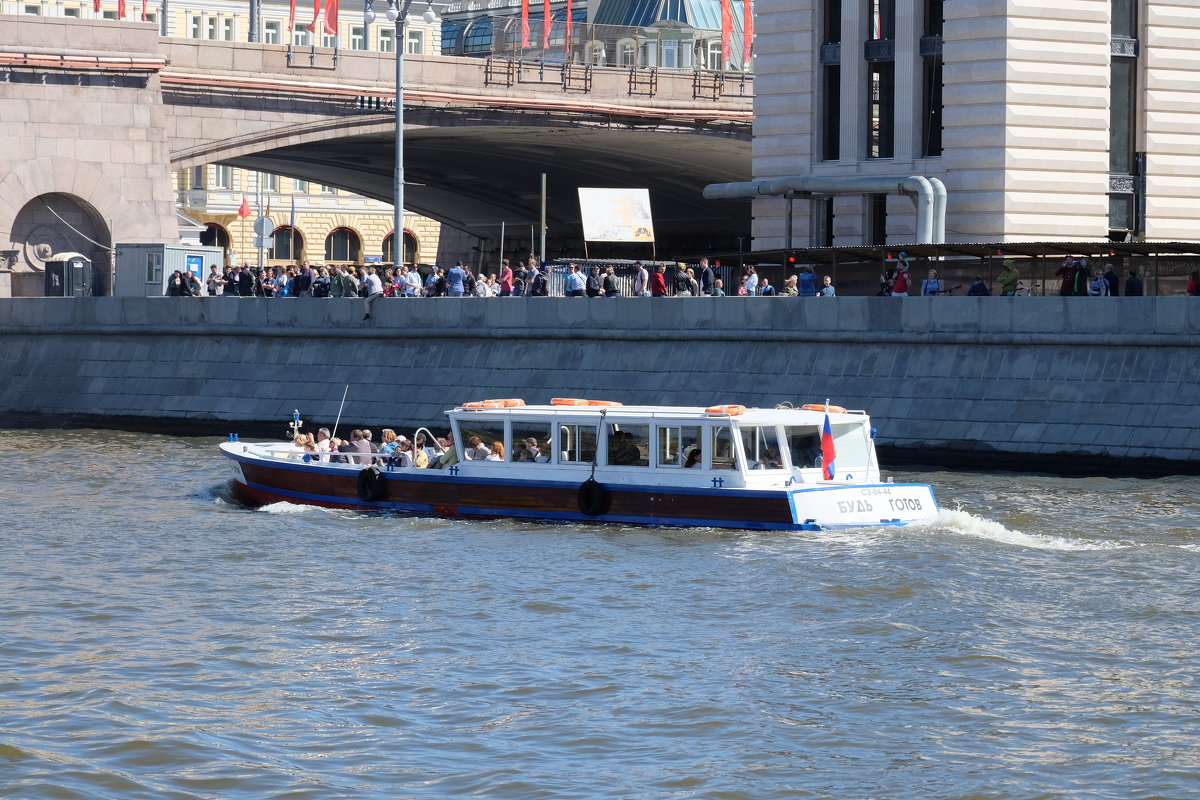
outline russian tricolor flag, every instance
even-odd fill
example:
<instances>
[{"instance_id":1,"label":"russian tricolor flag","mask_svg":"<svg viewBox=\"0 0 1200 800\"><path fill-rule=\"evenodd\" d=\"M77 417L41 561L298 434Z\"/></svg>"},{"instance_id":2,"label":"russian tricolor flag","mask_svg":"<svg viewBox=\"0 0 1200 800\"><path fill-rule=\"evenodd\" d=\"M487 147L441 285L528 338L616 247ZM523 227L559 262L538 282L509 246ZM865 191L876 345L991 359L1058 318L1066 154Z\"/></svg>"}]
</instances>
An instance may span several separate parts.
<instances>
[{"instance_id":1,"label":"russian tricolor flag","mask_svg":"<svg viewBox=\"0 0 1200 800\"><path fill-rule=\"evenodd\" d=\"M824 421L824 425L821 437L821 449L823 476L824 480L833 480L835 475L835 467L836 453L828 413L826 412Z\"/></svg>"}]
</instances>

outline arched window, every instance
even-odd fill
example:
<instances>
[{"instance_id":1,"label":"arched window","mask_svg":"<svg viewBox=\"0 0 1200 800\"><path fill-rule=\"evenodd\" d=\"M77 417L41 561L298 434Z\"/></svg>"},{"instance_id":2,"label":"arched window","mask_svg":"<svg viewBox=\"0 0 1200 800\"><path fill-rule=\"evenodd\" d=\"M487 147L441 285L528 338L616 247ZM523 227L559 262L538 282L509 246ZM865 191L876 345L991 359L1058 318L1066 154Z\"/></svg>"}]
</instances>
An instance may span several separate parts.
<instances>
[{"instance_id":1,"label":"arched window","mask_svg":"<svg viewBox=\"0 0 1200 800\"><path fill-rule=\"evenodd\" d=\"M279 260L300 261L304 243L302 234L295 228L286 225L277 227L273 233L273 241L272 258Z\"/></svg>"},{"instance_id":2,"label":"arched window","mask_svg":"<svg viewBox=\"0 0 1200 800\"><path fill-rule=\"evenodd\" d=\"M223 226L209 221L206 225L206 230L200 234L200 243L204 246L214 246L228 249L230 245L230 237L228 232Z\"/></svg>"},{"instance_id":3,"label":"arched window","mask_svg":"<svg viewBox=\"0 0 1200 800\"><path fill-rule=\"evenodd\" d=\"M594 40L584 44L584 61L595 66L604 66L606 63L606 51L605 42Z\"/></svg>"},{"instance_id":4,"label":"arched window","mask_svg":"<svg viewBox=\"0 0 1200 800\"><path fill-rule=\"evenodd\" d=\"M706 68L712 70L718 71L723 69L722 58L723 50L721 41L719 39L707 41L707 51Z\"/></svg>"},{"instance_id":5,"label":"arched window","mask_svg":"<svg viewBox=\"0 0 1200 800\"><path fill-rule=\"evenodd\" d=\"M460 55L459 47L465 23L452 21L444 21L442 24L441 35L441 55Z\"/></svg>"},{"instance_id":6,"label":"arched window","mask_svg":"<svg viewBox=\"0 0 1200 800\"><path fill-rule=\"evenodd\" d=\"M347 228L337 228L328 235L325 241L325 260L339 262L358 262L360 255L361 245L359 237L355 232Z\"/></svg>"},{"instance_id":7,"label":"arched window","mask_svg":"<svg viewBox=\"0 0 1200 800\"><path fill-rule=\"evenodd\" d=\"M631 38L618 40L616 47L617 66L632 66L636 65L636 42Z\"/></svg>"},{"instance_id":8,"label":"arched window","mask_svg":"<svg viewBox=\"0 0 1200 800\"><path fill-rule=\"evenodd\" d=\"M418 243L414 234L410 231L406 229L403 234L403 263L411 265L417 262ZM383 258L384 262L395 263L393 259L393 234L389 233L383 240Z\"/></svg>"},{"instance_id":9,"label":"arched window","mask_svg":"<svg viewBox=\"0 0 1200 800\"><path fill-rule=\"evenodd\" d=\"M488 18L480 18L471 23L467 29L463 38L462 55L469 55L488 54L492 51L493 31L492 20Z\"/></svg>"}]
</instances>

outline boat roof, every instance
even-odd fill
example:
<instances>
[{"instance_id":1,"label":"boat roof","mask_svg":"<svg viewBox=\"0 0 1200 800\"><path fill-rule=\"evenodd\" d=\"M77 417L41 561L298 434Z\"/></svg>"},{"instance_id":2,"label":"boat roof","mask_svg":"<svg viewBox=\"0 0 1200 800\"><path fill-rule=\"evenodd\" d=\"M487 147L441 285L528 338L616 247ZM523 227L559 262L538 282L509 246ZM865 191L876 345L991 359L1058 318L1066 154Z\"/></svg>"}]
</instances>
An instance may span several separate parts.
<instances>
[{"instance_id":1,"label":"boat roof","mask_svg":"<svg viewBox=\"0 0 1200 800\"><path fill-rule=\"evenodd\" d=\"M482 416L499 414L518 418L555 416L623 420L661 418L688 420L732 420L742 424L792 424L819 425L826 416L824 403L819 408L788 407L758 408L729 405L707 407L695 406L631 405L607 404L583 405L561 404L523 405L504 407L471 407L472 404L464 404L446 412L461 417L477 414ZM848 422L861 423L867 419L866 411L845 409L830 404L829 413L831 424ZM721 408L729 409L731 413L714 410ZM478 401L483 403L500 401Z\"/></svg>"}]
</instances>

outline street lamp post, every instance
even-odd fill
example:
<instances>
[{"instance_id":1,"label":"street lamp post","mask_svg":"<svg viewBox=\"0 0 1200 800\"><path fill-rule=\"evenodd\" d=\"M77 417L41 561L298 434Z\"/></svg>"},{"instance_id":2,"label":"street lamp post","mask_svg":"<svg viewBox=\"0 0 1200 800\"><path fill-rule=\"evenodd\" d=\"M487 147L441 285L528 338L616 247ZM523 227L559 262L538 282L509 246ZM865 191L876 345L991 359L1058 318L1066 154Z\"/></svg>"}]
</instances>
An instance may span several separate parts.
<instances>
[{"instance_id":1,"label":"street lamp post","mask_svg":"<svg viewBox=\"0 0 1200 800\"><path fill-rule=\"evenodd\" d=\"M403 256L403 214L404 192L403 135L404 126L403 79L403 63L406 46L405 37L405 26L409 10L414 0L387 0L386 18L395 25L395 81L396 85L395 114L395 162L393 180L393 266L400 266ZM365 0L364 21L367 29L376 18L373 8L373 0ZM431 1L427 0L427 8L423 14L423 20L428 24L433 24L438 18Z\"/></svg>"}]
</instances>

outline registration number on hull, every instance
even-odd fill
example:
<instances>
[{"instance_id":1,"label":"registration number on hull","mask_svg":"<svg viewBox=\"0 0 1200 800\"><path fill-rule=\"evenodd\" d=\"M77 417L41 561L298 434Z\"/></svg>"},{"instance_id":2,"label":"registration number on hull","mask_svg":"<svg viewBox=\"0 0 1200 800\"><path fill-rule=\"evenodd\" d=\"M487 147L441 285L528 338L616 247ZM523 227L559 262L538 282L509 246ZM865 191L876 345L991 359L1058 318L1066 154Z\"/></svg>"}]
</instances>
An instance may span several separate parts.
<instances>
[{"instance_id":1,"label":"registration number on hull","mask_svg":"<svg viewBox=\"0 0 1200 800\"><path fill-rule=\"evenodd\" d=\"M797 523L813 521L820 525L875 524L898 521L907 522L934 516L938 510L930 488L923 485L888 485L880 486L797 489L790 498Z\"/></svg>"}]
</instances>

